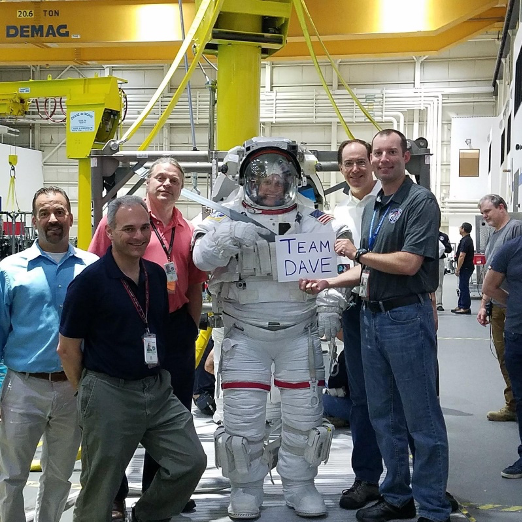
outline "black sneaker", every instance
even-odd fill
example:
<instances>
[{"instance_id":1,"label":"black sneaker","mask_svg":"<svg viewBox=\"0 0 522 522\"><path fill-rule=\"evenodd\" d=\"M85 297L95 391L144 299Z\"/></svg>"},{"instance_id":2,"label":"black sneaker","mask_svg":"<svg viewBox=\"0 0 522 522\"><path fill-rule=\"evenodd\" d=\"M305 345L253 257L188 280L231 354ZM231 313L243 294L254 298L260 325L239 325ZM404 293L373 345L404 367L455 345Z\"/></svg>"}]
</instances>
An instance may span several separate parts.
<instances>
[{"instance_id":1,"label":"black sneaker","mask_svg":"<svg viewBox=\"0 0 522 522\"><path fill-rule=\"evenodd\" d=\"M378 500L380 497L378 484L375 484L356 479L351 487L342 491L342 495L339 502L340 507L347 510L360 509L372 501Z\"/></svg>"},{"instance_id":2,"label":"black sneaker","mask_svg":"<svg viewBox=\"0 0 522 522\"><path fill-rule=\"evenodd\" d=\"M193 499L189 499L189 500L186 504L182 510L182 513L189 513L195 510L196 508L196 503Z\"/></svg>"},{"instance_id":3,"label":"black sneaker","mask_svg":"<svg viewBox=\"0 0 522 522\"><path fill-rule=\"evenodd\" d=\"M124 522L126 518L126 511L125 500L118 500L114 499L111 514L111 520L114 522Z\"/></svg>"},{"instance_id":4,"label":"black sneaker","mask_svg":"<svg viewBox=\"0 0 522 522\"><path fill-rule=\"evenodd\" d=\"M382 499L374 505L366 508L361 509L356 512L356 517L359 522L386 522L390 520L403 519L410 519L416 517L416 506L412 497L406 504L401 507L397 507L388 503L383 499Z\"/></svg>"},{"instance_id":5,"label":"black sneaker","mask_svg":"<svg viewBox=\"0 0 522 522\"><path fill-rule=\"evenodd\" d=\"M135 508L133 505L131 512L131 522L141 522L137 517L135 514Z\"/></svg>"},{"instance_id":6,"label":"black sneaker","mask_svg":"<svg viewBox=\"0 0 522 522\"><path fill-rule=\"evenodd\" d=\"M509 466L502 471L501 474L502 477L510 479L518 479L522 478L522 458L513 464L514 465Z\"/></svg>"}]
</instances>

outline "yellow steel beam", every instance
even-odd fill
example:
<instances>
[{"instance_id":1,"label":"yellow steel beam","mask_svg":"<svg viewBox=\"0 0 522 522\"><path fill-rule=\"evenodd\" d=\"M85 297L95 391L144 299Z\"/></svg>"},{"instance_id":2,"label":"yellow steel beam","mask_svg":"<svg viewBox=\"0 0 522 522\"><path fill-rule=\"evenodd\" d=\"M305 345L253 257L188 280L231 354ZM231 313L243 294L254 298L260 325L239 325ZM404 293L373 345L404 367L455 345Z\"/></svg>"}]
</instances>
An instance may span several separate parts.
<instances>
[{"instance_id":1,"label":"yellow steel beam","mask_svg":"<svg viewBox=\"0 0 522 522\"><path fill-rule=\"evenodd\" d=\"M78 247L87 250L92 236L91 217L91 162L90 158L82 158L78 160L78 204L76 217L78 226Z\"/></svg>"},{"instance_id":2,"label":"yellow steel beam","mask_svg":"<svg viewBox=\"0 0 522 522\"><path fill-rule=\"evenodd\" d=\"M218 47L217 93L218 97L217 114L217 149L226 150L241 144L259 134L260 116L260 99L259 95L261 66L261 48L239 43L237 44L223 44ZM233 30L240 27L244 30L251 32L260 32L262 22L261 17L250 15L245 16L227 13L217 22Z\"/></svg>"},{"instance_id":3,"label":"yellow steel beam","mask_svg":"<svg viewBox=\"0 0 522 522\"><path fill-rule=\"evenodd\" d=\"M179 10L176 2L164 0L71 0L47 2L0 2L0 65L19 64L45 65L60 64L163 63L172 62L181 44ZM415 54L431 54L503 22L507 0L342 0L308 0L307 5L314 21L331 54L335 56L353 56ZM225 0L221 12L258 14L264 11L283 18L287 15L289 2L274 0ZM308 58L303 36L296 17L291 15L288 32L288 43L272 59ZM191 1L184 0L185 27L189 27L195 15L195 6ZM323 55L322 49L317 47L318 57Z\"/></svg>"},{"instance_id":4,"label":"yellow steel beam","mask_svg":"<svg viewBox=\"0 0 522 522\"><path fill-rule=\"evenodd\" d=\"M0 44L28 44L59 45L68 43L77 46L88 45L93 43L164 42L178 41L182 39L180 24L179 8L177 2L162 0L67 0L47 2L0 2ZM189 26L195 14L194 4L187 4L184 8L185 25Z\"/></svg>"},{"instance_id":5,"label":"yellow steel beam","mask_svg":"<svg viewBox=\"0 0 522 522\"><path fill-rule=\"evenodd\" d=\"M308 0L306 4L321 37L346 39L357 38L384 37L422 33L417 36L436 34L446 30L458 24L476 17L502 3L497 0L375 0L355 1L321 0L320 2ZM292 12L288 34L289 38L302 38L302 32L295 11Z\"/></svg>"},{"instance_id":6,"label":"yellow steel beam","mask_svg":"<svg viewBox=\"0 0 522 522\"><path fill-rule=\"evenodd\" d=\"M368 38L362 35L355 37L334 38L321 35L330 55L336 57L393 56L408 55L430 55L467 40L490 29L503 22L506 9L500 8L495 8L488 11L488 17L478 18L458 24L442 32L426 35L419 34L411 35L389 35L388 37ZM274 61L281 60L307 59L309 54L304 37L289 37L287 45L269 58ZM325 54L316 40L313 47L319 57Z\"/></svg>"}]
</instances>

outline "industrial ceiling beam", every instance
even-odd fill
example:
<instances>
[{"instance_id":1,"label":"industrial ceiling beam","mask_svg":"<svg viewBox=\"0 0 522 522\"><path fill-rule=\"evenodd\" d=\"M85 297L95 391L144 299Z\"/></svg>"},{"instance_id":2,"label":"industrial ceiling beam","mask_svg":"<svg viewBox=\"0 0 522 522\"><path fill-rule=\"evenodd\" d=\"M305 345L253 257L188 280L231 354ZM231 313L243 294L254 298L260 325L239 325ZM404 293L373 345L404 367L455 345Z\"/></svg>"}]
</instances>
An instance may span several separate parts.
<instances>
[{"instance_id":1,"label":"industrial ceiling beam","mask_svg":"<svg viewBox=\"0 0 522 522\"><path fill-rule=\"evenodd\" d=\"M112 64L117 63L167 63L172 61L181 43L179 12L177 2L162 0L65 0L49 2L0 2L0 65ZM507 0L367 0L363 2L352 0L308 0L308 9L331 55L338 57L417 55L432 54L501 24L505 16ZM270 12L285 17L289 4L275 0L225 0L222 12L260 15L270 3ZM289 23L287 44L269 59L277 60L307 58L308 54L300 27L293 12ZM186 27L190 26L195 14L194 2L184 0L184 21ZM265 56L278 45L267 40ZM316 50L319 57L324 54L319 45ZM220 34L216 34L216 44L220 43Z\"/></svg>"}]
</instances>

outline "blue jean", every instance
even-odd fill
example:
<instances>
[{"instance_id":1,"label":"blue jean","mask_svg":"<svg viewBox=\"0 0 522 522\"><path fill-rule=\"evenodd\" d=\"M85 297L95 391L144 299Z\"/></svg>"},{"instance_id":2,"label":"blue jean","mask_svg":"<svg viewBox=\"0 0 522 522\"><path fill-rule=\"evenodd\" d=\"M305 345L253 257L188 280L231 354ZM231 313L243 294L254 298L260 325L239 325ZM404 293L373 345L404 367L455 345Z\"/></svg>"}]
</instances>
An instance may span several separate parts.
<instances>
[{"instance_id":1,"label":"blue jean","mask_svg":"<svg viewBox=\"0 0 522 522\"><path fill-rule=\"evenodd\" d=\"M322 397L323 401L323 405L324 415L328 417L333 417L337 418L342 419L349 422L352 406L351 400L349 396L341 397L332 396L328 394L323 394Z\"/></svg>"},{"instance_id":2,"label":"blue jean","mask_svg":"<svg viewBox=\"0 0 522 522\"><path fill-rule=\"evenodd\" d=\"M377 439L387 470L386 477L379 490L387 502L398 507L405 505L412 495L419 505L419 514L433 521L445 521L450 516L450 506L445 497L448 473L448 442L445 424L436 390L437 356L435 328L431 300L400 307L384 313L374 313L364 307L361 315L362 357L365 374L370 418L377 435ZM415 460L410 484L408 441L408 430L413 438L415 450Z\"/></svg>"},{"instance_id":3,"label":"blue jean","mask_svg":"<svg viewBox=\"0 0 522 522\"><path fill-rule=\"evenodd\" d=\"M458 285L459 291L458 308L463 309L470 309L471 305L471 299L469 287L469 282L472 274L475 268L467 269L469 268L461 268L459 274L459 278Z\"/></svg>"},{"instance_id":4,"label":"blue jean","mask_svg":"<svg viewBox=\"0 0 522 522\"><path fill-rule=\"evenodd\" d=\"M382 457L377 442L375 432L369 417L364 374L361 353L361 336L360 323L361 302L359 298L356 305L351 308L345 310L342 317L344 342L344 350L352 408L350 416L350 425L353 443L352 464L356 479L377 484L383 471Z\"/></svg>"},{"instance_id":5,"label":"blue jean","mask_svg":"<svg viewBox=\"0 0 522 522\"><path fill-rule=\"evenodd\" d=\"M521 444L517 447L519 455L522 459L522 334L518 334L510 331L504 331L505 349L505 363L510 377L512 389L516 404L516 410L520 440Z\"/></svg>"}]
</instances>

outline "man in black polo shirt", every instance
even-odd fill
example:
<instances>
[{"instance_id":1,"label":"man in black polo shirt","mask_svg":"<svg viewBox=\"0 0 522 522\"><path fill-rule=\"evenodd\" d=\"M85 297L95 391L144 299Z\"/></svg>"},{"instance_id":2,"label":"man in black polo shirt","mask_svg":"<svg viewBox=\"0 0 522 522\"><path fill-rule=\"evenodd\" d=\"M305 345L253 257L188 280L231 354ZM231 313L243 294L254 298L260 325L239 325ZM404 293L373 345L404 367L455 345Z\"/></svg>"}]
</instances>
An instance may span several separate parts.
<instances>
[{"instance_id":1,"label":"man in black polo shirt","mask_svg":"<svg viewBox=\"0 0 522 522\"><path fill-rule=\"evenodd\" d=\"M455 274L459 280L459 297L457 307L451 310L452 313L463 315L471 315L471 300L469 286L469 282L474 269L473 259L474 255L474 245L470 234L472 230L472 224L464 222L458 230L462 238L459 243L456 254L457 264Z\"/></svg>"},{"instance_id":2,"label":"man in black polo shirt","mask_svg":"<svg viewBox=\"0 0 522 522\"><path fill-rule=\"evenodd\" d=\"M405 137L396 130L383 130L375 136L372 145L372 168L383 186L374 203L366 206L363 213L361 247L357 250L349 240L337 240L335 251L357 261L360 265L330 280L312 281L301 280L300 289L314 293L328 287L361 285L360 295L364 299L361 315L362 355L370 417L387 470L386 477L380 487L382 499L372 506L358 510L356 517L361 522L384 522L389 520L412 518L417 514L414 499L419 503L420 522L449 522L450 506L445 496L448 471L448 445L445 425L436 390L437 357L434 314L429 294L436 289L436 266L438 258L438 229L440 210L433 194L406 177L405 166L410 157ZM415 449L414 469L410 484L408 430L412 437Z\"/></svg>"},{"instance_id":3,"label":"man in black polo shirt","mask_svg":"<svg viewBox=\"0 0 522 522\"><path fill-rule=\"evenodd\" d=\"M151 235L149 215L143 199L133 196L125 196L112 201L109 206L106 232L112 244L105 256L91 266L81 279L69 286L63 309L58 351L68 378L73 386L78 389L78 403L82 436L82 488L75 507L74 522L110 521L112 502L120 484L121 478L139 442L161 466L152 483L133 509L133 520L139 522L170 520L172 516L180 513L194 490L206 466L206 458L193 426L192 416L172 393L169 373L161 368L165 347L165 326L168 320L167 280L163 267L142 259Z\"/></svg>"}]
</instances>

